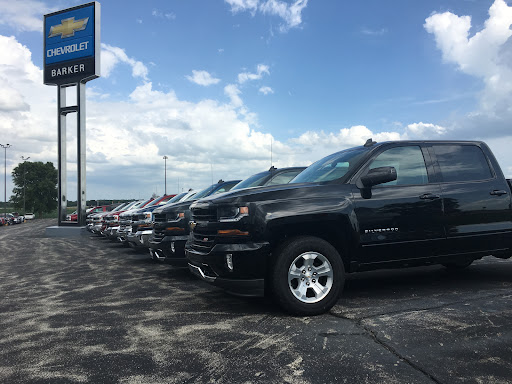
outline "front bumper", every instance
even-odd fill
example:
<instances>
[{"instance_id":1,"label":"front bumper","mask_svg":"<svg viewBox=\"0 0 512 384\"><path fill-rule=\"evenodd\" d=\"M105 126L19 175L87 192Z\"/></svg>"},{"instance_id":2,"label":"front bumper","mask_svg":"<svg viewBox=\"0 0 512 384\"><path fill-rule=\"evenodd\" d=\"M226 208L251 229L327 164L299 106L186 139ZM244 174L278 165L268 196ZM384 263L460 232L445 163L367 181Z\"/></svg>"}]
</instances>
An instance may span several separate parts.
<instances>
[{"instance_id":1,"label":"front bumper","mask_svg":"<svg viewBox=\"0 0 512 384\"><path fill-rule=\"evenodd\" d=\"M224 289L228 292L239 296L262 297L264 296L265 279L250 279L246 280L226 279L207 275L208 272L203 271L202 267L189 263L188 264L190 272L205 281L220 288Z\"/></svg>"},{"instance_id":2,"label":"front bumper","mask_svg":"<svg viewBox=\"0 0 512 384\"><path fill-rule=\"evenodd\" d=\"M185 251L190 271L203 280L214 285L224 289L233 294L244 296L264 296L264 291L268 256L270 251L269 243L265 242L261 243L227 244L217 244L207 253L202 253L195 250L187 244ZM226 255L231 254L233 266L232 270L227 266Z\"/></svg>"},{"instance_id":3,"label":"front bumper","mask_svg":"<svg viewBox=\"0 0 512 384\"><path fill-rule=\"evenodd\" d=\"M126 236L127 242L132 244L137 247L141 247L148 248L149 246L149 239L152 234L152 230L146 230L142 231L138 231L135 233L131 232Z\"/></svg>"},{"instance_id":4,"label":"front bumper","mask_svg":"<svg viewBox=\"0 0 512 384\"><path fill-rule=\"evenodd\" d=\"M184 251L185 247L185 244L188 239L189 235L183 235L179 236L166 236L160 241L156 241L151 236L148 241L148 247L155 253L159 255L165 259L165 263L175 266L180 266L187 267L187 262Z\"/></svg>"},{"instance_id":5,"label":"front bumper","mask_svg":"<svg viewBox=\"0 0 512 384\"><path fill-rule=\"evenodd\" d=\"M110 239L117 239L117 234L119 230L120 227L118 226L110 226L106 228L102 233L104 236Z\"/></svg>"},{"instance_id":6,"label":"front bumper","mask_svg":"<svg viewBox=\"0 0 512 384\"><path fill-rule=\"evenodd\" d=\"M128 238L131 234L131 226L127 227L119 228L116 235L117 240L121 243L125 244L128 240Z\"/></svg>"}]
</instances>

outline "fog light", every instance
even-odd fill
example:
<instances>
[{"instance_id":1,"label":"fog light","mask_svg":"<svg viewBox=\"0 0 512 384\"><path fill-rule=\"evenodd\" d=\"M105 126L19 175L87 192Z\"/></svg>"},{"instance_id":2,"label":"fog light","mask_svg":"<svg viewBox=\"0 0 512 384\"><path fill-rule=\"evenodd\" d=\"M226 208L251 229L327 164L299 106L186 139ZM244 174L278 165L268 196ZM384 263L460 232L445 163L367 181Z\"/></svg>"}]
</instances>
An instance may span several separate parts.
<instances>
[{"instance_id":1,"label":"fog light","mask_svg":"<svg viewBox=\"0 0 512 384\"><path fill-rule=\"evenodd\" d=\"M226 262L227 266L230 271L233 271L233 265L232 254L226 254Z\"/></svg>"},{"instance_id":2,"label":"fog light","mask_svg":"<svg viewBox=\"0 0 512 384\"><path fill-rule=\"evenodd\" d=\"M175 243L173 242L171 242L171 246L170 247L172 252L175 253Z\"/></svg>"}]
</instances>

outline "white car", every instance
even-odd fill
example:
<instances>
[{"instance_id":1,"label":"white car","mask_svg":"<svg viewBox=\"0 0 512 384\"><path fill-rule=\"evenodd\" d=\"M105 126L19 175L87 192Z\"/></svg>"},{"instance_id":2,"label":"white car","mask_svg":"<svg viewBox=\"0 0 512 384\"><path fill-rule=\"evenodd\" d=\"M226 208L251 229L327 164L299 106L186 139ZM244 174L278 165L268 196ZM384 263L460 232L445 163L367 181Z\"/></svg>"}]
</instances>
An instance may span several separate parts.
<instances>
[{"instance_id":1,"label":"white car","mask_svg":"<svg viewBox=\"0 0 512 384\"><path fill-rule=\"evenodd\" d=\"M35 217L34 213L26 213L24 216L25 219L27 220L31 220L35 218Z\"/></svg>"}]
</instances>

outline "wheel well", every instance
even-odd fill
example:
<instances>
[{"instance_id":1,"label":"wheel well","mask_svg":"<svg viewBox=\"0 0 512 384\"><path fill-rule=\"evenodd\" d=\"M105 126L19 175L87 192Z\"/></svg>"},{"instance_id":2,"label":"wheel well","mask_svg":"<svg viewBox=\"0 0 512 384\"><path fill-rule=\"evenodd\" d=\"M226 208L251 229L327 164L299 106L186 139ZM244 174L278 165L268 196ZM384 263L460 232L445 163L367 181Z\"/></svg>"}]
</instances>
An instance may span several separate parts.
<instances>
[{"instance_id":1,"label":"wheel well","mask_svg":"<svg viewBox=\"0 0 512 384\"><path fill-rule=\"evenodd\" d=\"M299 236L312 236L320 238L331 244L340 254L346 271L350 271L351 240L348 234L354 231L347 227L348 223L344 223L339 221L315 221L273 226L268 230L270 241L272 255L278 247L289 238ZM274 257L271 256L270 265L274 263Z\"/></svg>"}]
</instances>

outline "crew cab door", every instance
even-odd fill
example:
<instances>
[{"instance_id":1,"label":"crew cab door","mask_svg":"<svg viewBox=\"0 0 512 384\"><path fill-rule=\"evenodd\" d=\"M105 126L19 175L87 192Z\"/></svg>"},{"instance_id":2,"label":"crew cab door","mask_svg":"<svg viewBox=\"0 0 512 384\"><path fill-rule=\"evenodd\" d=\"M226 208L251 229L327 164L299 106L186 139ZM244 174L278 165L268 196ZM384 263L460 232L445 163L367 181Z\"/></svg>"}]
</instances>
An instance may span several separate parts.
<instances>
[{"instance_id":1,"label":"crew cab door","mask_svg":"<svg viewBox=\"0 0 512 384\"><path fill-rule=\"evenodd\" d=\"M384 148L369 160L357 177L364 176L370 169L387 166L396 168L397 180L372 187L370 191L361 190L354 185L355 214L359 225L359 243L357 260L360 264L373 263L383 263L393 261L417 259L432 256L442 248L445 237L442 222L442 202L439 183L433 182L434 173L428 151L420 145L407 144Z\"/></svg>"},{"instance_id":2,"label":"crew cab door","mask_svg":"<svg viewBox=\"0 0 512 384\"><path fill-rule=\"evenodd\" d=\"M440 183L444 206L444 224L447 237L446 247L443 251L444 254L458 254L505 250L511 247L512 219L510 188L490 150L483 144L466 143L458 144L451 143L447 144L435 143L429 149Z\"/></svg>"}]
</instances>

